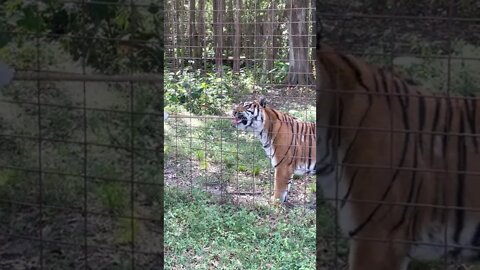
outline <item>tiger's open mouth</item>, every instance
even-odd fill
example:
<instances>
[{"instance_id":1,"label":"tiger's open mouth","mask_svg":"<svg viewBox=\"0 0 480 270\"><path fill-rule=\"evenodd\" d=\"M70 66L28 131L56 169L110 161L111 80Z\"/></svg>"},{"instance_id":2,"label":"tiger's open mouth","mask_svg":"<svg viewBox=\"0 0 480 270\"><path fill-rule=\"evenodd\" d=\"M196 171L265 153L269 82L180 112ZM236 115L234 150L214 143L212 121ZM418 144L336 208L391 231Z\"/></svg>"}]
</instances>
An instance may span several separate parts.
<instances>
[{"instance_id":1,"label":"tiger's open mouth","mask_svg":"<svg viewBox=\"0 0 480 270\"><path fill-rule=\"evenodd\" d=\"M231 122L232 126L236 127L236 126L242 122L246 122L247 120L245 116L241 115L236 115L238 116L233 116L233 119L232 117Z\"/></svg>"},{"instance_id":2,"label":"tiger's open mouth","mask_svg":"<svg viewBox=\"0 0 480 270\"><path fill-rule=\"evenodd\" d=\"M232 125L236 125L241 122L241 119L235 117L231 119L231 121Z\"/></svg>"}]
</instances>

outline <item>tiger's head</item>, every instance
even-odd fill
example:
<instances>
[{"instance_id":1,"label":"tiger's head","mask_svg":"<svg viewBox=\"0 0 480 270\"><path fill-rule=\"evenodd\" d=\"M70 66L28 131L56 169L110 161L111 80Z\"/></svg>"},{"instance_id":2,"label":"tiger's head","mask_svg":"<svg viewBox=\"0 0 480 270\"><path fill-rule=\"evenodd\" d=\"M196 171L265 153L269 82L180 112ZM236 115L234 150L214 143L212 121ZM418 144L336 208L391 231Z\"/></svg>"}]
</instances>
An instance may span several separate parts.
<instances>
[{"instance_id":1,"label":"tiger's head","mask_svg":"<svg viewBox=\"0 0 480 270\"><path fill-rule=\"evenodd\" d=\"M240 130L251 131L261 131L263 128L265 116L263 112L267 102L265 97L261 97L259 101L256 100L252 102L246 102L237 105L233 107L232 114L232 126Z\"/></svg>"}]
</instances>

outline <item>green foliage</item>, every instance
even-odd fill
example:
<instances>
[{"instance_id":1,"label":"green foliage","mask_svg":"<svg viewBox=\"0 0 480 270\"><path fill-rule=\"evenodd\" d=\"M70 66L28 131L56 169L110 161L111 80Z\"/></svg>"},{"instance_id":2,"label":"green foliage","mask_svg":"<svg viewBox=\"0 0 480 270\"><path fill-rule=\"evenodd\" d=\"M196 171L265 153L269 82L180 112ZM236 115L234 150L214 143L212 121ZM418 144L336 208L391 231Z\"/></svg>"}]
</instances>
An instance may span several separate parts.
<instances>
[{"instance_id":1,"label":"green foliage","mask_svg":"<svg viewBox=\"0 0 480 270\"><path fill-rule=\"evenodd\" d=\"M134 134L133 132L135 146L150 149L155 147L162 139L162 132L160 124L158 120L160 112L163 107L163 100L160 96L159 89L154 85L138 85L134 94L134 110L136 113L133 119ZM144 153L149 154L154 158L153 153ZM126 126L128 123L122 123ZM128 139L124 136L124 140Z\"/></svg>"},{"instance_id":2,"label":"green foliage","mask_svg":"<svg viewBox=\"0 0 480 270\"><path fill-rule=\"evenodd\" d=\"M201 170L206 170L208 169L208 165L207 156L205 152L206 151L201 150L197 150L195 153L197 157L199 164Z\"/></svg>"},{"instance_id":3,"label":"green foliage","mask_svg":"<svg viewBox=\"0 0 480 270\"><path fill-rule=\"evenodd\" d=\"M313 183L309 184L307 188L309 193L311 193L315 194L316 192L316 183Z\"/></svg>"},{"instance_id":4,"label":"green foliage","mask_svg":"<svg viewBox=\"0 0 480 270\"><path fill-rule=\"evenodd\" d=\"M287 113L303 121L311 122L315 122L316 116L316 106L300 106L298 107L292 104L291 109L287 111Z\"/></svg>"},{"instance_id":5,"label":"green foliage","mask_svg":"<svg viewBox=\"0 0 480 270\"><path fill-rule=\"evenodd\" d=\"M38 192L39 183L38 180L38 176L30 174L23 172L12 170L4 169L0 171L0 198L7 201L12 200L10 201L29 202ZM7 212L11 212L15 215L15 210L22 206L13 204L9 207L0 207L0 213L3 211Z\"/></svg>"},{"instance_id":6,"label":"green foliage","mask_svg":"<svg viewBox=\"0 0 480 270\"><path fill-rule=\"evenodd\" d=\"M202 160L201 162L200 160L199 168L202 170L207 170L209 166L208 161L206 160Z\"/></svg>"},{"instance_id":7,"label":"green foliage","mask_svg":"<svg viewBox=\"0 0 480 270\"><path fill-rule=\"evenodd\" d=\"M106 208L109 212L116 213L120 213L126 207L128 202L127 199L129 198L126 189L117 183L113 182L100 183L96 191L96 193L102 204L102 206Z\"/></svg>"},{"instance_id":8,"label":"green foliage","mask_svg":"<svg viewBox=\"0 0 480 270\"><path fill-rule=\"evenodd\" d=\"M43 178L42 185L43 190L44 188L44 203L48 205L60 205L66 207L78 206L81 201L78 194L83 194L84 183L82 178L74 177L66 177L55 175L48 175Z\"/></svg>"},{"instance_id":9,"label":"green foliage","mask_svg":"<svg viewBox=\"0 0 480 270\"><path fill-rule=\"evenodd\" d=\"M72 55L74 60L84 57L87 64L96 69L106 73L119 72L128 72L134 70L153 72L161 72L161 56L163 52L161 48L161 41L163 37L162 16L158 4L152 3L149 8L132 8L128 5L108 5L89 1L85 1L85 9L80 5L59 1L30 1L8 0L3 3L5 9L0 12L0 30L16 32L33 32L43 34L50 34L49 39L53 41L60 41L65 49ZM0 48L4 46L13 39L20 44L25 41L25 37L1 33L0 38ZM145 40L152 41L135 47L130 44L129 40ZM117 0L106 0L111 3L124 2ZM84 36L93 38L83 38Z\"/></svg>"},{"instance_id":10,"label":"green foliage","mask_svg":"<svg viewBox=\"0 0 480 270\"><path fill-rule=\"evenodd\" d=\"M11 179L15 179L17 174L15 171L11 170L2 169L1 171L0 169L0 188L2 188L7 185L10 180Z\"/></svg>"},{"instance_id":11,"label":"green foliage","mask_svg":"<svg viewBox=\"0 0 480 270\"><path fill-rule=\"evenodd\" d=\"M240 172L247 172L248 170L247 166L242 164L240 166L239 164L237 170Z\"/></svg>"},{"instance_id":12,"label":"green foliage","mask_svg":"<svg viewBox=\"0 0 480 270\"><path fill-rule=\"evenodd\" d=\"M72 60L67 56L69 55L62 50L62 45L57 42L52 42L47 44L43 43L39 54L35 41L29 40L23 41L20 36L15 38L15 42L10 42L4 46L0 46L0 58L4 63L12 65L18 69L34 70L37 69L37 59L41 69L45 69L63 62Z\"/></svg>"},{"instance_id":13,"label":"green foliage","mask_svg":"<svg viewBox=\"0 0 480 270\"><path fill-rule=\"evenodd\" d=\"M236 74L231 71L226 71L224 76L220 78L214 73L203 73L199 70L191 70L188 68L183 70L175 72L165 71L165 102L169 109L173 109L177 106L181 106L191 113L201 115L206 114L221 115L231 105L233 101L244 95L246 93L251 91L252 83L252 79L245 73Z\"/></svg>"},{"instance_id":14,"label":"green foliage","mask_svg":"<svg viewBox=\"0 0 480 270\"><path fill-rule=\"evenodd\" d=\"M423 39L415 35L409 35L402 37L411 41L408 49L410 53L418 55L420 57L406 56L398 56L393 59L394 66L401 72L417 81L421 86L429 89L434 92L439 92L446 93L448 88L451 93L463 95L476 94L480 92L480 76L477 72L480 66L477 60L470 60L467 58L474 58L480 53L480 49L472 45L460 40L452 41L453 54L452 52L450 61L446 56L447 52L443 51L438 43ZM370 62L385 66L389 66L388 59L384 57L369 56L365 58ZM366 55L372 53L385 54L382 48L371 47L367 50Z\"/></svg>"},{"instance_id":15,"label":"green foliage","mask_svg":"<svg viewBox=\"0 0 480 270\"><path fill-rule=\"evenodd\" d=\"M237 161L235 157L231 156L228 156L224 158L224 163L227 169L232 169L236 165Z\"/></svg>"},{"instance_id":16,"label":"green foliage","mask_svg":"<svg viewBox=\"0 0 480 270\"><path fill-rule=\"evenodd\" d=\"M257 166L255 166L252 170L252 175L257 176L260 174L261 170L261 168Z\"/></svg>"},{"instance_id":17,"label":"green foliage","mask_svg":"<svg viewBox=\"0 0 480 270\"><path fill-rule=\"evenodd\" d=\"M200 114L211 105L214 114L221 114L217 109L222 107L220 102L222 98L221 93L217 88L210 87L206 82L202 81L200 72L198 71L194 73L188 72L183 73L179 71L175 73L167 72L165 74L165 96L166 106L175 107L175 105L180 105L186 108L187 110L196 114ZM205 92L209 90L209 94Z\"/></svg>"},{"instance_id":18,"label":"green foliage","mask_svg":"<svg viewBox=\"0 0 480 270\"><path fill-rule=\"evenodd\" d=\"M140 225L137 219L133 218L135 219L120 218L118 224L119 222L119 228L117 234L117 242L120 244L129 244L133 242L135 237L138 233L140 229Z\"/></svg>"},{"instance_id":19,"label":"green foliage","mask_svg":"<svg viewBox=\"0 0 480 270\"><path fill-rule=\"evenodd\" d=\"M197 160L202 161L206 159L206 155L204 151L202 150L198 150L195 152Z\"/></svg>"},{"instance_id":20,"label":"green foliage","mask_svg":"<svg viewBox=\"0 0 480 270\"><path fill-rule=\"evenodd\" d=\"M275 61L274 63L274 67L272 70L268 71L268 78L265 82L265 83L270 84L283 84L288 74L289 67L289 63L284 61Z\"/></svg>"},{"instance_id":21,"label":"green foliage","mask_svg":"<svg viewBox=\"0 0 480 270\"><path fill-rule=\"evenodd\" d=\"M7 200L11 199L15 197L15 190L17 186L21 185L21 179L22 179L17 171L11 170L3 169L1 170L0 171L0 197ZM20 199L22 198L18 198L16 199Z\"/></svg>"}]
</instances>

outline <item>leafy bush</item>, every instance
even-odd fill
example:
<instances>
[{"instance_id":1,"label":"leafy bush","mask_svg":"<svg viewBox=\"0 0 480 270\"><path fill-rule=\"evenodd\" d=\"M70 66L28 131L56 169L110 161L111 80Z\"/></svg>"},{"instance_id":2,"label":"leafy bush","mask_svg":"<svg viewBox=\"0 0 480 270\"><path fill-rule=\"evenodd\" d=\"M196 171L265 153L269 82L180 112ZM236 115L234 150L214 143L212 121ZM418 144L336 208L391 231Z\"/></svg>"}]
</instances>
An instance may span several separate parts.
<instances>
[{"instance_id":1,"label":"leafy bush","mask_svg":"<svg viewBox=\"0 0 480 270\"><path fill-rule=\"evenodd\" d=\"M189 68L175 72L169 71L165 71L165 105L168 110L175 111L179 110L178 105L192 113L200 115L210 114L217 115L221 115L229 108L232 103L237 101L244 97L245 93L250 92L255 89L253 75L245 71L239 73L235 73L230 70L226 70L223 77L219 77L214 73L202 73L201 70L192 70Z\"/></svg>"},{"instance_id":2,"label":"leafy bush","mask_svg":"<svg viewBox=\"0 0 480 270\"><path fill-rule=\"evenodd\" d=\"M401 64L407 73L424 85L430 88L434 91L441 92L446 92L448 88L451 92L459 94L474 94L480 92L479 83L480 85L480 77L476 74L479 67L478 61L465 59L462 58L474 57L480 52L477 48L463 42L453 42L453 53L450 61L446 58L436 58L430 54L424 55L427 57L421 61L405 61ZM450 78L449 84L447 78Z\"/></svg>"},{"instance_id":3,"label":"leafy bush","mask_svg":"<svg viewBox=\"0 0 480 270\"><path fill-rule=\"evenodd\" d=\"M283 84L288 74L289 67L289 63L285 61L275 61L274 64L274 68L268 72L268 73L270 80L265 83L269 84L267 83L279 84Z\"/></svg>"},{"instance_id":4,"label":"leafy bush","mask_svg":"<svg viewBox=\"0 0 480 270\"><path fill-rule=\"evenodd\" d=\"M154 72L160 72L160 60L158 56L162 54L162 50L159 45L164 33L160 29L162 13L158 4L151 3L148 8L131 8L127 5L115 5L116 0L103 1L113 3L109 5L87 1L83 5L76 5L72 3L61 1L28 1L8 0L2 2L3 8L0 12L0 48L6 45L13 40L19 44L32 38L27 35L12 35L8 33L22 32L38 32L44 34L51 34L47 39L51 41L58 41L62 44L63 50L68 51L75 61L84 57L86 64L102 72L109 73L128 72L134 70ZM131 40L147 40L150 42L134 47L129 44ZM94 40L87 38L77 38L84 35L97 38Z\"/></svg>"},{"instance_id":5,"label":"leafy bush","mask_svg":"<svg viewBox=\"0 0 480 270\"><path fill-rule=\"evenodd\" d=\"M415 80L421 85L435 92L446 92L448 88L451 93L466 95L467 94L475 94L480 92L480 77L477 71L480 67L478 61L469 58L474 58L480 53L480 49L468 43L459 40L452 42L452 51L450 61L447 57L447 52L439 48L439 44L422 39L416 36L409 36L410 43L404 51L420 56L398 56L393 59L394 66L397 71L404 73ZM389 61L388 57L367 55L375 53L381 55L388 53L379 47L372 47L367 50L365 58L368 62L378 64L382 66L389 66Z\"/></svg>"}]
</instances>

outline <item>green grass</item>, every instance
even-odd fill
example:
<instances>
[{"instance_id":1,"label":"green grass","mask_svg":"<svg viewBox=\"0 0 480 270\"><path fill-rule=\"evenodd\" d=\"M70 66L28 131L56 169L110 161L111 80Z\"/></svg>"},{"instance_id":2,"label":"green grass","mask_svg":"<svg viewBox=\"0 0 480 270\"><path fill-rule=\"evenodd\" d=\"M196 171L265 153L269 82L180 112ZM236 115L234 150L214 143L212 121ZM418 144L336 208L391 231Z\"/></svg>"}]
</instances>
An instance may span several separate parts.
<instances>
[{"instance_id":1,"label":"green grass","mask_svg":"<svg viewBox=\"0 0 480 270\"><path fill-rule=\"evenodd\" d=\"M300 269L315 269L315 212L310 212L297 208L292 210L278 209L268 207L258 208L213 203L214 199L204 192L196 190L190 195L177 189L167 188L165 192L165 269Z\"/></svg>"},{"instance_id":2,"label":"green grass","mask_svg":"<svg viewBox=\"0 0 480 270\"><path fill-rule=\"evenodd\" d=\"M139 226L139 222L137 219L133 219L123 218L119 218L118 225L118 229L116 234L116 238L117 243L122 244L131 244L136 234L137 236L140 229Z\"/></svg>"},{"instance_id":3,"label":"green grass","mask_svg":"<svg viewBox=\"0 0 480 270\"><path fill-rule=\"evenodd\" d=\"M253 135L238 131L230 125L229 120L210 120L202 121L178 120L172 119L165 125L165 145L167 149L165 153L167 158L170 156L183 160L191 160L197 164L202 171L210 171L211 168L217 168L222 171L224 176L231 175L226 181L234 181L236 173L241 172L251 175L258 175L262 172L268 172L271 166L269 161L258 140Z\"/></svg>"},{"instance_id":4,"label":"green grass","mask_svg":"<svg viewBox=\"0 0 480 270\"><path fill-rule=\"evenodd\" d=\"M314 105L311 105L307 106L296 106L292 109L288 110L282 110L282 111L300 119L304 121L315 122L316 116L316 106Z\"/></svg>"},{"instance_id":5,"label":"green grass","mask_svg":"<svg viewBox=\"0 0 480 270\"><path fill-rule=\"evenodd\" d=\"M99 185L98 184L97 195L101 202L103 207L105 207L109 211L113 213L118 213L125 209L127 205L129 197L127 192L125 188L119 184L110 182L106 182Z\"/></svg>"},{"instance_id":6,"label":"green grass","mask_svg":"<svg viewBox=\"0 0 480 270\"><path fill-rule=\"evenodd\" d=\"M229 120L191 119L179 119L171 118L165 124L165 158L187 169L175 170L178 182L194 183L198 189L194 188L193 195L179 189L166 189L165 200L165 233L166 269L315 269L315 212L300 207L289 210L247 205L217 204L213 196L208 194L203 187L227 182L231 188L249 191L254 182L256 191L263 190L262 194L269 198L272 170L270 162L261 146L260 142L251 134L237 130L231 126ZM315 107L297 106L294 111L282 110L302 119L315 120Z\"/></svg>"}]
</instances>

